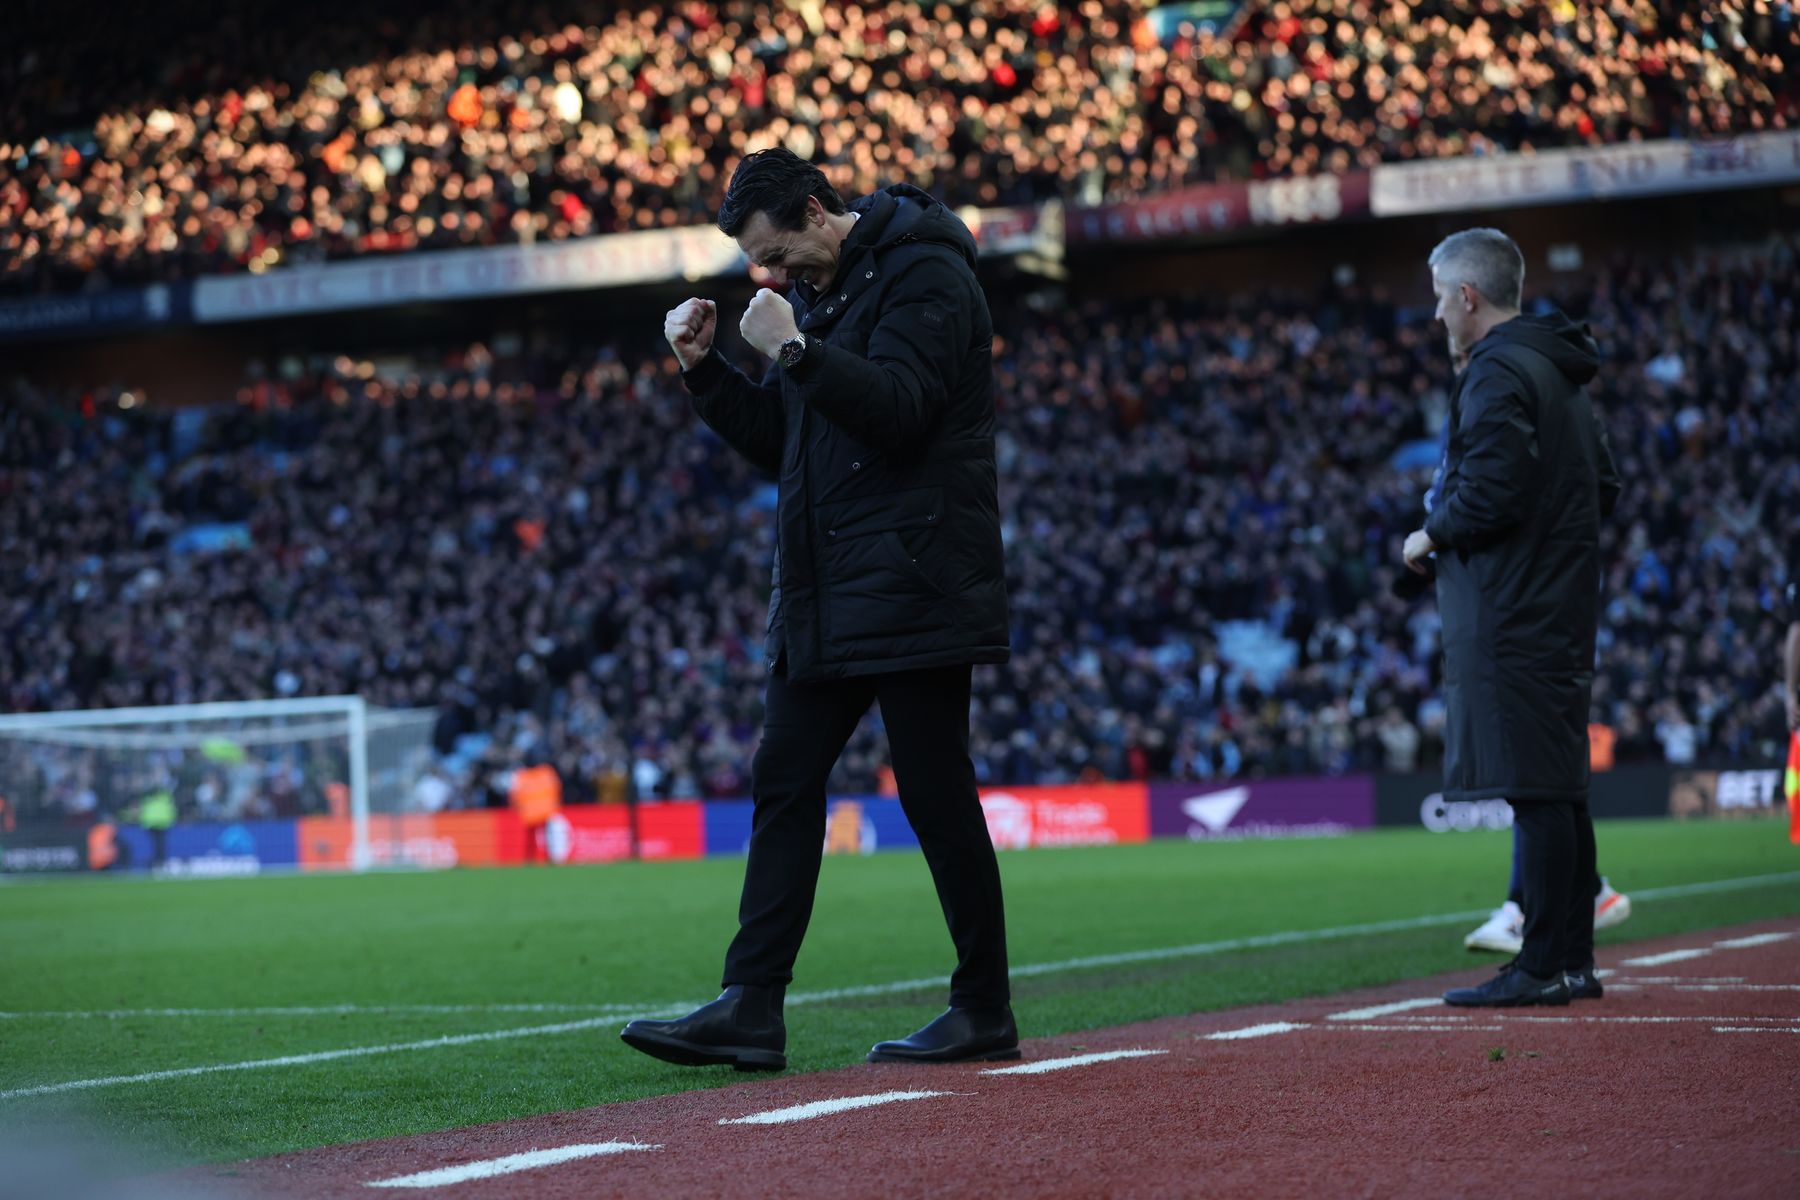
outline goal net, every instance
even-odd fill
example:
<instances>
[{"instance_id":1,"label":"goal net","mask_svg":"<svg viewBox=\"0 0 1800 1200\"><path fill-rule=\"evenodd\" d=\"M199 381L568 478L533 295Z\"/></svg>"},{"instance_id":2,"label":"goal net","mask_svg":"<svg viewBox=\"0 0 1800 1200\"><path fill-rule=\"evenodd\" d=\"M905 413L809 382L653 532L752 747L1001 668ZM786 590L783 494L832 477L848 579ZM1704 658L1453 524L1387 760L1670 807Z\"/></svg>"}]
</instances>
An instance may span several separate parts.
<instances>
[{"instance_id":1,"label":"goal net","mask_svg":"<svg viewBox=\"0 0 1800 1200\"><path fill-rule=\"evenodd\" d=\"M347 865L360 870L371 864L370 816L403 813L414 804L416 784L432 764L433 709L382 710L353 695L0 716L0 840L10 869L53 870L94 866L68 831L130 827L132 840L105 853L133 858L132 847L149 851L150 861L117 865L161 867L173 826L218 825L232 828L241 843L258 824L324 816L348 829ZM208 856L222 873L246 857L241 853Z\"/></svg>"}]
</instances>

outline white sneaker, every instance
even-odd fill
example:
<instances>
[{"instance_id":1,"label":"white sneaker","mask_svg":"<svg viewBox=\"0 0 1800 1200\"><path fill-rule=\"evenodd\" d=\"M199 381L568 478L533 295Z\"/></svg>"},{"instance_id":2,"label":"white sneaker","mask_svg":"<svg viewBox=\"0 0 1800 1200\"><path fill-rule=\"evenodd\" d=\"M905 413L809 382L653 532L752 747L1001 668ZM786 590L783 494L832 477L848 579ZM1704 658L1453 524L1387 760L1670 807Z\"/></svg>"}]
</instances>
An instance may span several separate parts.
<instances>
[{"instance_id":1,"label":"white sneaker","mask_svg":"<svg viewBox=\"0 0 1800 1200\"><path fill-rule=\"evenodd\" d=\"M1523 912L1517 904L1509 900L1491 914L1487 921L1465 937L1464 944L1469 949L1517 955L1523 948Z\"/></svg>"},{"instance_id":2,"label":"white sneaker","mask_svg":"<svg viewBox=\"0 0 1800 1200\"><path fill-rule=\"evenodd\" d=\"M1617 926L1629 918L1632 910L1629 897L1617 891L1602 877L1600 890L1595 900L1594 926L1596 930Z\"/></svg>"}]
</instances>

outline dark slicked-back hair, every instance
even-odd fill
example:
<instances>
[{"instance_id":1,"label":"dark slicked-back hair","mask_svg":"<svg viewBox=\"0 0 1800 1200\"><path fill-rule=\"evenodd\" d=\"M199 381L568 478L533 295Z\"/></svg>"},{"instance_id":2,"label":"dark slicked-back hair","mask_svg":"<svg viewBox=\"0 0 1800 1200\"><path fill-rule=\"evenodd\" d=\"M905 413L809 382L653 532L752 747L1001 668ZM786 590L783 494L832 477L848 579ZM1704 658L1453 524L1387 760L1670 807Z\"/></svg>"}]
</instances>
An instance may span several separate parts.
<instances>
[{"instance_id":1,"label":"dark slicked-back hair","mask_svg":"<svg viewBox=\"0 0 1800 1200\"><path fill-rule=\"evenodd\" d=\"M847 211L842 199L816 165L779 146L746 155L735 169L719 212L718 227L728 236L736 238L754 213L763 211L778 230L798 230L803 227L808 197L816 197L827 212L836 215Z\"/></svg>"}]
</instances>

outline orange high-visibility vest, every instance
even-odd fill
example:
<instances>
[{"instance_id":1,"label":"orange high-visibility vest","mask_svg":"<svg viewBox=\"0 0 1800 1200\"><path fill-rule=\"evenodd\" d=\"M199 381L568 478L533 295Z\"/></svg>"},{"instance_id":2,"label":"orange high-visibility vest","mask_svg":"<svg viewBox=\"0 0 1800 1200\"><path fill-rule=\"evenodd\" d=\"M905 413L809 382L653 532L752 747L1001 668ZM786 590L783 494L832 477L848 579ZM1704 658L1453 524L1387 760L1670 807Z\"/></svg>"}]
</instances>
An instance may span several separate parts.
<instances>
[{"instance_id":1,"label":"orange high-visibility vest","mask_svg":"<svg viewBox=\"0 0 1800 1200\"><path fill-rule=\"evenodd\" d=\"M560 809L562 798L562 783L554 767L544 764L539 766L523 768L515 772L509 796L509 801L526 827L541 825Z\"/></svg>"},{"instance_id":2,"label":"orange high-visibility vest","mask_svg":"<svg viewBox=\"0 0 1800 1200\"><path fill-rule=\"evenodd\" d=\"M1610 771L1615 766L1615 751L1616 733L1610 726L1600 723L1591 723L1588 727L1588 735L1590 750L1590 769L1594 772Z\"/></svg>"}]
</instances>

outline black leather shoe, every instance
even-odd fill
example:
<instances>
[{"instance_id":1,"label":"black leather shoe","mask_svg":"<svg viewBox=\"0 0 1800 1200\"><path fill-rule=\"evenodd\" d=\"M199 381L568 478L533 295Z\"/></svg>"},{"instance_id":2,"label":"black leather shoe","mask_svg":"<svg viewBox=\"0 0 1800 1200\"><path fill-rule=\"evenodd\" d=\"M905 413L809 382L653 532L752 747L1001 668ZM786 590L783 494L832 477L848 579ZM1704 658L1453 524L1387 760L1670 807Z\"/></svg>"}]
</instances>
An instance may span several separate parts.
<instances>
[{"instance_id":1,"label":"black leather shoe","mask_svg":"<svg viewBox=\"0 0 1800 1200\"><path fill-rule=\"evenodd\" d=\"M1595 969L1591 966L1583 970L1565 970L1564 981L1572 1000L1601 999L1604 995L1604 989Z\"/></svg>"},{"instance_id":2,"label":"black leather shoe","mask_svg":"<svg viewBox=\"0 0 1800 1200\"><path fill-rule=\"evenodd\" d=\"M952 1007L918 1031L903 1039L878 1043L866 1056L869 1062L931 1062L935 1063L1012 1060L1020 1058L1017 1029L1010 1008L977 1010Z\"/></svg>"},{"instance_id":3,"label":"black leather shoe","mask_svg":"<svg viewBox=\"0 0 1800 1200\"><path fill-rule=\"evenodd\" d=\"M1507 963L1488 983L1475 987L1450 990L1443 995L1444 1003L1453 1006L1486 1007L1563 1006L1570 1004L1570 991L1561 972L1547 978L1532 975L1517 967L1515 963Z\"/></svg>"},{"instance_id":4,"label":"black leather shoe","mask_svg":"<svg viewBox=\"0 0 1800 1200\"><path fill-rule=\"evenodd\" d=\"M621 1031L621 1039L637 1050L664 1061L686 1066L729 1065L741 1071L785 1069L785 1028L781 1013L784 987L728 986L718 999L681 1018L671 1021L634 1019Z\"/></svg>"}]
</instances>

